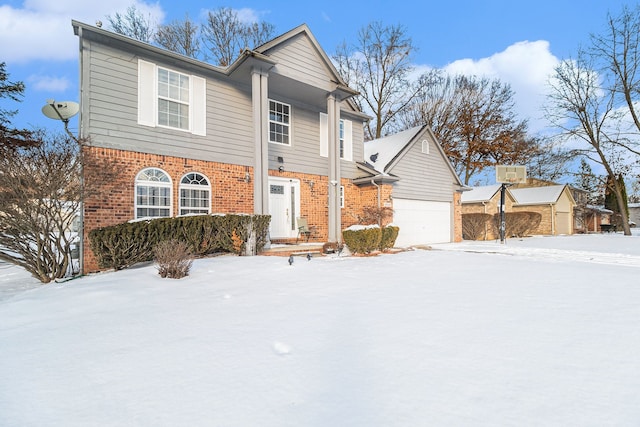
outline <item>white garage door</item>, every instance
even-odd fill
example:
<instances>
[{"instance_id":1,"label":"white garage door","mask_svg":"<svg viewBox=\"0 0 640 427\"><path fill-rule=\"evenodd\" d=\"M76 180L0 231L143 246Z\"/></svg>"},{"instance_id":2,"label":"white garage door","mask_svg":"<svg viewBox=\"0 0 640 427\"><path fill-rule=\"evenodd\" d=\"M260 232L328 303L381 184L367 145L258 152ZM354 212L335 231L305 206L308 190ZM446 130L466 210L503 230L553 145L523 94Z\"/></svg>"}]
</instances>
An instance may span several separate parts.
<instances>
[{"instance_id":1,"label":"white garage door","mask_svg":"<svg viewBox=\"0 0 640 427\"><path fill-rule=\"evenodd\" d=\"M435 202L405 199L398 199L394 198L393 202L394 216L394 224L398 226L400 230L396 243L396 247L403 247L420 244L441 243L451 242L451 224L452 220L451 203L447 202Z\"/></svg>"}]
</instances>

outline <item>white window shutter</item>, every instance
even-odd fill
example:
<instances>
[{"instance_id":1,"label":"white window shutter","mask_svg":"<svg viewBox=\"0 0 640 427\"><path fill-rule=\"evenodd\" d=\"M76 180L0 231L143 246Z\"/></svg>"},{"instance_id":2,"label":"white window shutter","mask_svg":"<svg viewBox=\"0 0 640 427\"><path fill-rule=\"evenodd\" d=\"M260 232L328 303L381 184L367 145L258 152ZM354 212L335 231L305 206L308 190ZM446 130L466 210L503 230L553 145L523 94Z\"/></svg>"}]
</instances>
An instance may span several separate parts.
<instances>
[{"instance_id":1,"label":"white window shutter","mask_svg":"<svg viewBox=\"0 0 640 427\"><path fill-rule=\"evenodd\" d=\"M324 157L328 157L328 116L324 113L320 113L320 156Z\"/></svg>"},{"instance_id":2,"label":"white window shutter","mask_svg":"<svg viewBox=\"0 0 640 427\"><path fill-rule=\"evenodd\" d=\"M197 135L206 136L206 80L203 78L195 76L191 76L190 79L192 82L192 88L191 92L192 100L191 108L192 132Z\"/></svg>"},{"instance_id":3,"label":"white window shutter","mask_svg":"<svg viewBox=\"0 0 640 427\"><path fill-rule=\"evenodd\" d=\"M348 120L343 120L343 159L345 160L352 161L353 159L352 124L352 121Z\"/></svg>"},{"instance_id":4,"label":"white window shutter","mask_svg":"<svg viewBox=\"0 0 640 427\"><path fill-rule=\"evenodd\" d=\"M139 59L138 64L138 124L142 125L155 127L156 123L156 105L157 101L156 88L156 69L155 64Z\"/></svg>"}]
</instances>

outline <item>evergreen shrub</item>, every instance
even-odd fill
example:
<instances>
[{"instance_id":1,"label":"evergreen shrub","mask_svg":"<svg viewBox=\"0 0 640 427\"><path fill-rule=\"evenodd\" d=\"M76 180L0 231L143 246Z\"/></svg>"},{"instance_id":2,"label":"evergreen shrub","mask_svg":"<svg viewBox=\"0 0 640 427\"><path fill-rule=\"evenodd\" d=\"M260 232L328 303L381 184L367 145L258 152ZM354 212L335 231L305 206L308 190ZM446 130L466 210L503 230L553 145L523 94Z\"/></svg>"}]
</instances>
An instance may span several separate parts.
<instances>
[{"instance_id":1,"label":"evergreen shrub","mask_svg":"<svg viewBox=\"0 0 640 427\"><path fill-rule=\"evenodd\" d=\"M130 222L92 230L89 234L91 248L97 258L100 267L119 270L140 262L153 260L153 249L161 242L168 240L183 241L194 256L202 256L218 253L237 253L238 240L242 241L242 249L255 254L261 251L266 243L270 219L270 215L253 215L232 214L228 215L198 215L173 218L162 218Z\"/></svg>"},{"instance_id":2,"label":"evergreen shrub","mask_svg":"<svg viewBox=\"0 0 640 427\"><path fill-rule=\"evenodd\" d=\"M343 231L343 238L345 243L352 253L367 254L375 250L379 249L382 237L382 231L378 225L370 225L366 226L356 225L348 228Z\"/></svg>"},{"instance_id":3,"label":"evergreen shrub","mask_svg":"<svg viewBox=\"0 0 640 427\"><path fill-rule=\"evenodd\" d=\"M399 233L399 226L389 225L381 229L381 233L380 250L384 251L394 247L397 238Z\"/></svg>"}]
</instances>

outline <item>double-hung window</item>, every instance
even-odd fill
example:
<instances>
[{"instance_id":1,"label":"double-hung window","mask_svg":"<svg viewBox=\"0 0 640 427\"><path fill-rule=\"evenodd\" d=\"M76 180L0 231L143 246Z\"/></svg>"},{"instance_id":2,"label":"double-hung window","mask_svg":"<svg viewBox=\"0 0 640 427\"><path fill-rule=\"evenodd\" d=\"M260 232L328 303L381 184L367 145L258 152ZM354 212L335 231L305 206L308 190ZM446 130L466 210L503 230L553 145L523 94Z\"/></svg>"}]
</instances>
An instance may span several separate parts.
<instances>
[{"instance_id":1,"label":"double-hung window","mask_svg":"<svg viewBox=\"0 0 640 427\"><path fill-rule=\"evenodd\" d=\"M201 77L174 70L139 59L138 64L138 123L145 126L175 129L202 136L206 136L206 80Z\"/></svg>"},{"instance_id":2,"label":"double-hung window","mask_svg":"<svg viewBox=\"0 0 640 427\"><path fill-rule=\"evenodd\" d=\"M135 218L158 217L171 217L171 181L168 175L160 169L154 168L148 168L139 172L135 180Z\"/></svg>"},{"instance_id":3,"label":"double-hung window","mask_svg":"<svg viewBox=\"0 0 640 427\"><path fill-rule=\"evenodd\" d=\"M199 173L188 173L181 179L179 188L180 194L180 215L197 214L206 214L210 213L210 185L208 179L203 175Z\"/></svg>"},{"instance_id":4,"label":"double-hung window","mask_svg":"<svg viewBox=\"0 0 640 427\"><path fill-rule=\"evenodd\" d=\"M158 67L157 70L158 92L158 125L187 130L189 129L190 87L189 76L181 73Z\"/></svg>"},{"instance_id":5,"label":"double-hung window","mask_svg":"<svg viewBox=\"0 0 640 427\"><path fill-rule=\"evenodd\" d=\"M291 106L277 101L269 100L269 142L282 144L285 145L291 145L290 138L290 122Z\"/></svg>"}]
</instances>

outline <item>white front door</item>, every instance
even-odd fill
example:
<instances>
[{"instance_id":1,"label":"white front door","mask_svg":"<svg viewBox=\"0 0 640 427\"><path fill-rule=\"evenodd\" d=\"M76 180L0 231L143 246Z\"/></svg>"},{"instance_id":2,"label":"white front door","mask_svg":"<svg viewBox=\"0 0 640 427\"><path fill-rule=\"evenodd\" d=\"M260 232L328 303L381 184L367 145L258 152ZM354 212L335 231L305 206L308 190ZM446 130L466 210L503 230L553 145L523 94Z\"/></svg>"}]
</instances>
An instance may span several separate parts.
<instances>
[{"instance_id":1,"label":"white front door","mask_svg":"<svg viewBox=\"0 0 640 427\"><path fill-rule=\"evenodd\" d=\"M300 206L300 184L298 180L285 178L277 178L269 177L269 214L271 215L270 230L270 237L275 239L282 238L295 238L297 235L297 226L296 221L299 216Z\"/></svg>"}]
</instances>

